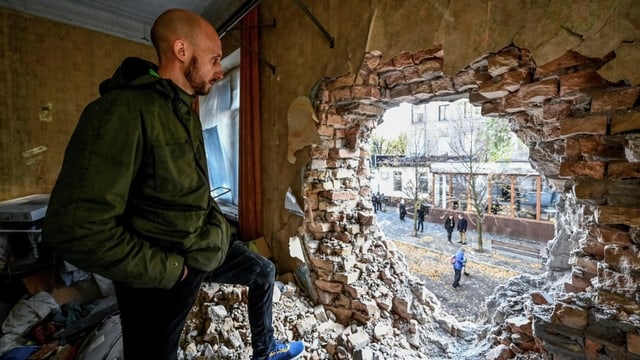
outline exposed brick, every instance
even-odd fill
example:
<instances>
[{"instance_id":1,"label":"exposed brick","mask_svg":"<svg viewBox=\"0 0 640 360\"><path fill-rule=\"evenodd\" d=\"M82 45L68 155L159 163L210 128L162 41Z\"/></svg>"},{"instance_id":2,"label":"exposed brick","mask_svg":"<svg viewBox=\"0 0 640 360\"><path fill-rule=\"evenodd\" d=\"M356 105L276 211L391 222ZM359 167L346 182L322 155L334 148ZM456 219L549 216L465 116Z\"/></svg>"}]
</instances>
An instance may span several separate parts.
<instances>
[{"instance_id":1,"label":"exposed brick","mask_svg":"<svg viewBox=\"0 0 640 360\"><path fill-rule=\"evenodd\" d=\"M575 265L579 267L585 271L586 273L596 275L597 273L597 269L599 261L590 257L584 256L577 256L573 259L575 259Z\"/></svg>"},{"instance_id":2,"label":"exposed brick","mask_svg":"<svg viewBox=\"0 0 640 360\"><path fill-rule=\"evenodd\" d=\"M597 259L604 259L604 251L605 243L601 241L594 235L588 235L584 240L580 242L580 248L583 253L594 257Z\"/></svg>"},{"instance_id":3,"label":"exposed brick","mask_svg":"<svg viewBox=\"0 0 640 360\"><path fill-rule=\"evenodd\" d=\"M599 134L604 135L607 131L607 122L608 118L605 116L588 116L590 117L574 118L564 118L560 120L560 129L561 135L588 134Z\"/></svg>"},{"instance_id":4,"label":"exposed brick","mask_svg":"<svg viewBox=\"0 0 640 360\"><path fill-rule=\"evenodd\" d=\"M631 241L630 236L628 232L617 229L613 227L599 225L589 230L590 235L591 233L595 236L601 241L606 244L615 244L623 246L627 246L631 245Z\"/></svg>"},{"instance_id":5,"label":"exposed brick","mask_svg":"<svg viewBox=\"0 0 640 360\"><path fill-rule=\"evenodd\" d=\"M317 158L326 159L328 155L328 149L324 148L316 147L314 147L310 150L310 154L311 158Z\"/></svg>"},{"instance_id":6,"label":"exposed brick","mask_svg":"<svg viewBox=\"0 0 640 360\"><path fill-rule=\"evenodd\" d=\"M329 199L333 201L337 201L352 200L357 198L357 193L356 193L352 191L323 191L318 193L321 196L325 198Z\"/></svg>"},{"instance_id":7,"label":"exposed brick","mask_svg":"<svg viewBox=\"0 0 640 360\"><path fill-rule=\"evenodd\" d=\"M344 126L345 123L343 117L339 115L335 114L327 114L326 117L326 124L330 126Z\"/></svg>"},{"instance_id":8,"label":"exposed brick","mask_svg":"<svg viewBox=\"0 0 640 360\"><path fill-rule=\"evenodd\" d=\"M443 72L443 59L432 59L419 63L417 66L418 75L426 79L430 79L438 76L442 76Z\"/></svg>"},{"instance_id":9,"label":"exposed brick","mask_svg":"<svg viewBox=\"0 0 640 360\"><path fill-rule=\"evenodd\" d=\"M429 60L433 58L443 58L443 52L442 45L437 45L436 47L429 49L424 49L416 51L412 55L413 61L418 64L426 60Z\"/></svg>"},{"instance_id":10,"label":"exposed brick","mask_svg":"<svg viewBox=\"0 0 640 360\"><path fill-rule=\"evenodd\" d=\"M559 176L567 177L580 176L585 176L597 179L602 179L604 178L606 163L594 161L590 162L586 161L567 161L560 164Z\"/></svg>"},{"instance_id":11,"label":"exposed brick","mask_svg":"<svg viewBox=\"0 0 640 360\"><path fill-rule=\"evenodd\" d=\"M526 84L522 84L518 92L519 97L525 102L534 103L541 103L549 99L557 97L559 92L558 87L558 82L557 78L552 78L541 81Z\"/></svg>"},{"instance_id":12,"label":"exposed brick","mask_svg":"<svg viewBox=\"0 0 640 360\"><path fill-rule=\"evenodd\" d=\"M334 148L329 151L329 158L334 159L347 159L360 157L360 150L358 149L353 150L353 149L342 148L338 149Z\"/></svg>"},{"instance_id":13,"label":"exposed brick","mask_svg":"<svg viewBox=\"0 0 640 360\"><path fill-rule=\"evenodd\" d=\"M607 175L608 178L640 178L640 163L630 163L626 161L613 161L608 164Z\"/></svg>"},{"instance_id":14,"label":"exposed brick","mask_svg":"<svg viewBox=\"0 0 640 360\"><path fill-rule=\"evenodd\" d=\"M411 84L410 85L410 90L412 94L418 98L425 99L427 99L434 96L433 95L430 81L423 81L419 82L415 82Z\"/></svg>"},{"instance_id":15,"label":"exposed brick","mask_svg":"<svg viewBox=\"0 0 640 360\"><path fill-rule=\"evenodd\" d=\"M456 91L461 92L467 91L470 89L475 89L479 87L476 81L475 70L470 68L465 71L462 71L458 73L453 77L453 81L454 87Z\"/></svg>"},{"instance_id":16,"label":"exposed brick","mask_svg":"<svg viewBox=\"0 0 640 360\"><path fill-rule=\"evenodd\" d=\"M622 112L613 114L611 118L611 134L615 134L632 131L636 131L640 130L640 112Z\"/></svg>"},{"instance_id":17,"label":"exposed brick","mask_svg":"<svg viewBox=\"0 0 640 360\"><path fill-rule=\"evenodd\" d=\"M343 288L341 283L337 282L333 282L318 280L316 280L315 283L318 288L324 291L327 291L333 293L341 293Z\"/></svg>"},{"instance_id":18,"label":"exposed brick","mask_svg":"<svg viewBox=\"0 0 640 360\"><path fill-rule=\"evenodd\" d=\"M640 355L640 335L632 332L627 332L626 342L627 344L627 351L628 351L633 354Z\"/></svg>"},{"instance_id":19,"label":"exposed brick","mask_svg":"<svg viewBox=\"0 0 640 360\"><path fill-rule=\"evenodd\" d=\"M590 276L585 276L586 274L574 267L572 273L571 280L571 284L581 290L578 292L582 292L591 286L591 284L590 279L596 275L589 277Z\"/></svg>"},{"instance_id":20,"label":"exposed brick","mask_svg":"<svg viewBox=\"0 0 640 360\"><path fill-rule=\"evenodd\" d=\"M597 204L604 204L604 196L606 195L606 191L605 184L601 182L597 181L579 181L574 187L575 194L578 199L592 199Z\"/></svg>"},{"instance_id":21,"label":"exposed brick","mask_svg":"<svg viewBox=\"0 0 640 360\"><path fill-rule=\"evenodd\" d=\"M509 48L496 54L491 55L487 58L488 64L488 71L493 77L506 73L513 68L519 65L519 53L518 49L514 47Z\"/></svg>"},{"instance_id":22,"label":"exposed brick","mask_svg":"<svg viewBox=\"0 0 640 360\"><path fill-rule=\"evenodd\" d=\"M366 52L364 59L363 60L363 67L365 66L370 70L374 70L380 63L382 56L381 52L377 51Z\"/></svg>"},{"instance_id":23,"label":"exposed brick","mask_svg":"<svg viewBox=\"0 0 640 360\"><path fill-rule=\"evenodd\" d=\"M397 85L405 83L404 73L401 71L395 70L393 70L380 74L380 81L384 83L388 88L392 88Z\"/></svg>"},{"instance_id":24,"label":"exposed brick","mask_svg":"<svg viewBox=\"0 0 640 360\"><path fill-rule=\"evenodd\" d=\"M478 91L485 97L492 99L503 97L510 92L514 92L518 90L522 84L530 82L530 77L528 71L525 69L518 69L506 73L494 78L492 82L487 82L483 81L480 85Z\"/></svg>"},{"instance_id":25,"label":"exposed brick","mask_svg":"<svg viewBox=\"0 0 640 360\"><path fill-rule=\"evenodd\" d=\"M349 87L347 88L343 88L334 90L331 92L331 96L334 101L342 102L345 101L350 101L352 98L351 92L351 88Z\"/></svg>"},{"instance_id":26,"label":"exposed brick","mask_svg":"<svg viewBox=\"0 0 640 360\"><path fill-rule=\"evenodd\" d=\"M328 136L330 137L334 135L334 128L330 126L322 125L318 128L318 134L322 136Z\"/></svg>"},{"instance_id":27,"label":"exposed brick","mask_svg":"<svg viewBox=\"0 0 640 360\"><path fill-rule=\"evenodd\" d=\"M567 71L567 70L584 64L591 63L592 59L573 51L568 51L561 56L540 66L536 68L536 78L547 77L551 75L560 75Z\"/></svg>"},{"instance_id":28,"label":"exposed brick","mask_svg":"<svg viewBox=\"0 0 640 360\"><path fill-rule=\"evenodd\" d=\"M599 215L598 222L601 224L623 224L633 226L640 226L640 208L615 207L609 206L600 206L598 209Z\"/></svg>"},{"instance_id":29,"label":"exposed brick","mask_svg":"<svg viewBox=\"0 0 640 360\"><path fill-rule=\"evenodd\" d=\"M577 329L583 329L587 326L588 320L588 312L584 309L580 307L572 305L561 303L556 303L555 308L552 315L550 319L552 324L557 324L566 326L570 328Z\"/></svg>"},{"instance_id":30,"label":"exposed brick","mask_svg":"<svg viewBox=\"0 0 640 360\"><path fill-rule=\"evenodd\" d=\"M587 359L591 360L592 359L597 359L601 357L600 354L606 353L603 351L604 345L596 340L597 339L586 336L584 340L584 353Z\"/></svg>"},{"instance_id":31,"label":"exposed brick","mask_svg":"<svg viewBox=\"0 0 640 360\"><path fill-rule=\"evenodd\" d=\"M402 52L392 58L393 63L394 67L399 68L397 69L402 68L408 66L414 65L412 54L408 52Z\"/></svg>"},{"instance_id":32,"label":"exposed brick","mask_svg":"<svg viewBox=\"0 0 640 360\"><path fill-rule=\"evenodd\" d=\"M355 75L351 74L346 74L335 78L333 81L329 82L329 88L332 90L341 89L339 88L349 87L353 85L355 81Z\"/></svg>"},{"instance_id":33,"label":"exposed brick","mask_svg":"<svg viewBox=\"0 0 640 360\"><path fill-rule=\"evenodd\" d=\"M552 121L558 121L562 119L569 118L571 114L571 103L566 101L562 101L560 102L550 103L543 105L543 117L542 117L545 122Z\"/></svg>"},{"instance_id":34,"label":"exposed brick","mask_svg":"<svg viewBox=\"0 0 640 360\"><path fill-rule=\"evenodd\" d=\"M421 75L417 66L408 66L401 70L404 74L405 80L407 82L411 82L424 79L421 76Z\"/></svg>"},{"instance_id":35,"label":"exposed brick","mask_svg":"<svg viewBox=\"0 0 640 360\"><path fill-rule=\"evenodd\" d=\"M609 85L609 82L598 74L595 69L590 69L588 70L580 71L561 76L560 79L560 96L565 96L573 93L577 91L583 91L589 89L605 87Z\"/></svg>"},{"instance_id":36,"label":"exposed brick","mask_svg":"<svg viewBox=\"0 0 640 360\"><path fill-rule=\"evenodd\" d=\"M431 80L431 84L432 90L435 95L440 95L451 94L456 93L452 83L451 78L447 76L442 76L444 77L433 79Z\"/></svg>"},{"instance_id":37,"label":"exposed brick","mask_svg":"<svg viewBox=\"0 0 640 360\"><path fill-rule=\"evenodd\" d=\"M640 93L640 87L635 87L603 91L592 94L591 112L599 112L617 110L624 110L632 108L637 100Z\"/></svg>"},{"instance_id":38,"label":"exposed brick","mask_svg":"<svg viewBox=\"0 0 640 360\"><path fill-rule=\"evenodd\" d=\"M362 212L358 212L358 222L362 225L372 225L375 221L376 217L373 214L369 213Z\"/></svg>"},{"instance_id":39,"label":"exposed brick","mask_svg":"<svg viewBox=\"0 0 640 360\"><path fill-rule=\"evenodd\" d=\"M624 140L619 137L585 136L578 137L567 138L566 141L565 153L568 159L575 159L579 158L590 161L596 160L601 161L608 161L624 159Z\"/></svg>"},{"instance_id":40,"label":"exposed brick","mask_svg":"<svg viewBox=\"0 0 640 360\"><path fill-rule=\"evenodd\" d=\"M380 93L379 88L375 86L361 85L356 85L351 89L352 95L354 99L365 99L380 98Z\"/></svg>"},{"instance_id":41,"label":"exposed brick","mask_svg":"<svg viewBox=\"0 0 640 360\"><path fill-rule=\"evenodd\" d=\"M406 84L400 84L390 89L390 96L395 99L412 95L410 86Z\"/></svg>"},{"instance_id":42,"label":"exposed brick","mask_svg":"<svg viewBox=\"0 0 640 360\"><path fill-rule=\"evenodd\" d=\"M352 318L353 312L344 308L342 308L331 306L325 306L326 310L331 311L336 317L337 322L341 324L345 325L350 323Z\"/></svg>"},{"instance_id":43,"label":"exposed brick","mask_svg":"<svg viewBox=\"0 0 640 360\"><path fill-rule=\"evenodd\" d=\"M504 110L508 113L512 113L525 111L530 105L524 101L519 95L517 91L516 93L511 93L505 96L503 104Z\"/></svg>"},{"instance_id":44,"label":"exposed brick","mask_svg":"<svg viewBox=\"0 0 640 360\"><path fill-rule=\"evenodd\" d=\"M489 101L491 102L486 102L482 104L481 108L481 112L482 116L497 116L504 115L505 113L504 107L502 102L500 101Z\"/></svg>"},{"instance_id":45,"label":"exposed brick","mask_svg":"<svg viewBox=\"0 0 640 360\"><path fill-rule=\"evenodd\" d=\"M628 274L636 272L640 270L640 260L637 253L628 247L620 246L605 246L604 261L613 270L621 273Z\"/></svg>"},{"instance_id":46,"label":"exposed brick","mask_svg":"<svg viewBox=\"0 0 640 360\"><path fill-rule=\"evenodd\" d=\"M391 71L394 71L395 69L392 58L385 61L380 63L375 69L379 74Z\"/></svg>"},{"instance_id":47,"label":"exposed brick","mask_svg":"<svg viewBox=\"0 0 640 360\"><path fill-rule=\"evenodd\" d=\"M628 274L622 274L604 267L598 267L598 283L600 290L604 289L609 292L617 295L628 301L633 300L637 291L636 289L640 288L640 284L636 278ZM615 300L621 304L625 304L619 299ZM600 293L598 297L600 298Z\"/></svg>"}]
</instances>

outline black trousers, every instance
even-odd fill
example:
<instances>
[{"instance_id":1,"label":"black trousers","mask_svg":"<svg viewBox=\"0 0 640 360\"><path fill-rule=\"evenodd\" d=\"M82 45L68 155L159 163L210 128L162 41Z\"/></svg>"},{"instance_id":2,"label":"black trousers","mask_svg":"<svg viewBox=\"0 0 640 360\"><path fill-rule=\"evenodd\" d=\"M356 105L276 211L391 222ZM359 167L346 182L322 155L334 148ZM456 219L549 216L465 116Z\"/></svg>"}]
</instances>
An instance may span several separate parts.
<instances>
[{"instance_id":1,"label":"black trousers","mask_svg":"<svg viewBox=\"0 0 640 360\"><path fill-rule=\"evenodd\" d=\"M460 270L454 269L454 280L452 285L455 289L456 288L459 286L459 282L461 278L461 274L462 270Z\"/></svg>"},{"instance_id":2,"label":"black trousers","mask_svg":"<svg viewBox=\"0 0 640 360\"><path fill-rule=\"evenodd\" d=\"M248 312L252 338L253 352L255 357L266 356L273 346L272 303L275 274L275 267L271 261L252 251L240 242L235 242L231 246L225 261L216 269L208 273L197 269L190 268L186 278L169 289L145 288L133 288L116 283L115 285L122 326L125 360L153 359L158 360L176 360L180 337L187 315L193 306L203 281L220 283L245 285L249 287Z\"/></svg>"}]
</instances>

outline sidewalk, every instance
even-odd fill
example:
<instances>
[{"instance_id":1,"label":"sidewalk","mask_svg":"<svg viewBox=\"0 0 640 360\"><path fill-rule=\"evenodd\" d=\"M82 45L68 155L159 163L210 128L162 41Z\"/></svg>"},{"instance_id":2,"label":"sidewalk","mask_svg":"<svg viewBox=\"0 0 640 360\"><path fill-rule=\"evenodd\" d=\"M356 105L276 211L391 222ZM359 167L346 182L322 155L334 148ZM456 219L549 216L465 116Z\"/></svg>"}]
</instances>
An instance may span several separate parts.
<instances>
[{"instance_id":1,"label":"sidewalk","mask_svg":"<svg viewBox=\"0 0 640 360\"><path fill-rule=\"evenodd\" d=\"M416 237L413 230L414 222L413 217L406 217L404 221L400 220L397 209L388 207L386 212L377 211L377 223L387 237L392 239L411 244L444 254L453 254L462 246L459 242L459 233L454 231L451 244L447 240L447 234L443 224L424 222L424 232L418 232ZM493 240L515 245L519 244L529 247L534 247L543 252L544 244L487 233L483 233L483 252L478 251L477 234L471 223L467 233L467 243L466 247L469 258L486 264L522 272L531 272L531 267L540 268L542 259L519 255L491 248Z\"/></svg>"}]
</instances>

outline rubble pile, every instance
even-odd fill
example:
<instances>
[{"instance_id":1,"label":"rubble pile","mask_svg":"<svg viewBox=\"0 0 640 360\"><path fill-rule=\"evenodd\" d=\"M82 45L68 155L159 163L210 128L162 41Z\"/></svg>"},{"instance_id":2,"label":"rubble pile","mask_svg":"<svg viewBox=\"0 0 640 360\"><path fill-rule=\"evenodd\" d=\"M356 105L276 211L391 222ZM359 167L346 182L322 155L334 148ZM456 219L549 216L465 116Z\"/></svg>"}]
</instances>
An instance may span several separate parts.
<instances>
[{"instance_id":1,"label":"rubble pile","mask_svg":"<svg viewBox=\"0 0 640 360\"><path fill-rule=\"evenodd\" d=\"M326 306L314 304L295 283L294 276L290 274L282 275L276 283L273 312L275 336L282 341L303 340L306 346L305 359L450 359L457 359L466 343L460 339L472 340L476 325L468 323L460 323L442 311L440 303L421 281L409 273L404 258L395 248L392 242L381 238L372 245L371 252L385 261L372 261L362 265L361 288L373 298L382 300L369 306L377 308L375 316L365 323L353 320L346 324L340 321L339 316ZM214 284L207 284L202 287L200 296L189 317L182 337L180 355L182 359L245 359L251 356L250 333L246 309L247 291L244 287Z\"/></svg>"}]
</instances>

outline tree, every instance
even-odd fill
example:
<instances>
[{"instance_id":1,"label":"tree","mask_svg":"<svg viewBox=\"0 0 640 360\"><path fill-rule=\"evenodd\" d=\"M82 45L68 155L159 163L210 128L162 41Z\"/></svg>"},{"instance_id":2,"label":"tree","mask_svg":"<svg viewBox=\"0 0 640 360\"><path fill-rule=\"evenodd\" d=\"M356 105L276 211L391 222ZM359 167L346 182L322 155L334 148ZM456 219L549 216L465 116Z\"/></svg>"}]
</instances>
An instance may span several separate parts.
<instances>
[{"instance_id":1,"label":"tree","mask_svg":"<svg viewBox=\"0 0 640 360\"><path fill-rule=\"evenodd\" d=\"M373 155L405 155L407 150L407 146L408 138L406 133L401 133L395 138L389 139L376 135L375 134L371 136L371 151Z\"/></svg>"},{"instance_id":2,"label":"tree","mask_svg":"<svg viewBox=\"0 0 640 360\"><path fill-rule=\"evenodd\" d=\"M407 134L403 132L398 135L395 139L388 140L386 144L385 151L384 155L405 155L407 152L408 139Z\"/></svg>"},{"instance_id":3,"label":"tree","mask_svg":"<svg viewBox=\"0 0 640 360\"><path fill-rule=\"evenodd\" d=\"M486 212L486 201L490 174L482 174L481 167L484 162L502 159L510 155L511 144L511 134L505 132L505 127L509 132L508 127L501 119L491 119L487 121L480 117L465 118L459 114L454 117L452 129L455 133L450 138L450 147L453 153L460 158L460 166L459 173L466 187L467 199L475 218L475 223L478 240L477 251L483 251L483 222Z\"/></svg>"},{"instance_id":4,"label":"tree","mask_svg":"<svg viewBox=\"0 0 640 360\"><path fill-rule=\"evenodd\" d=\"M480 130L479 137L481 145L481 149L479 156L482 156L482 161L489 162L508 160L514 147L512 142L513 134L510 129L508 123L505 119L495 118L489 118Z\"/></svg>"},{"instance_id":5,"label":"tree","mask_svg":"<svg viewBox=\"0 0 640 360\"><path fill-rule=\"evenodd\" d=\"M428 188L426 174L430 172L430 157L427 150L431 148L432 140L423 135L427 132L418 131L414 133L411 139L407 139L407 148L409 157L407 165L411 169L409 172L411 177L403 188L403 193L412 201L414 214L413 219L413 236L417 236L417 213L420 206L423 206L424 198L428 198Z\"/></svg>"}]
</instances>

